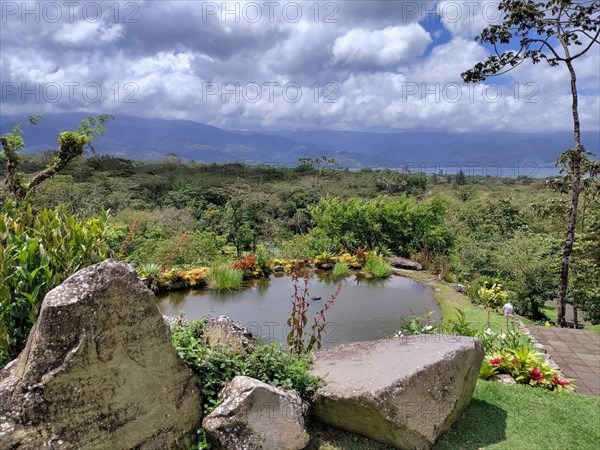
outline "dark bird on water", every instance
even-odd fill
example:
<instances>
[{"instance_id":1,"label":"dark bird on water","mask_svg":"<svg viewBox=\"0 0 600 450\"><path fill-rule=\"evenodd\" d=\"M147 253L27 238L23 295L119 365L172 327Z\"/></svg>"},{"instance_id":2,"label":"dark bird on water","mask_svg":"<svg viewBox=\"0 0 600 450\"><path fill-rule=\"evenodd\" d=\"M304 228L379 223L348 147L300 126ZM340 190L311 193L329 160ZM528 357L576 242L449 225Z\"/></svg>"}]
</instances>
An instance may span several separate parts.
<instances>
[{"instance_id":1,"label":"dark bird on water","mask_svg":"<svg viewBox=\"0 0 600 450\"><path fill-rule=\"evenodd\" d=\"M321 299L320 295L319 297L311 297L312 300L316 301L321 300Z\"/></svg>"}]
</instances>

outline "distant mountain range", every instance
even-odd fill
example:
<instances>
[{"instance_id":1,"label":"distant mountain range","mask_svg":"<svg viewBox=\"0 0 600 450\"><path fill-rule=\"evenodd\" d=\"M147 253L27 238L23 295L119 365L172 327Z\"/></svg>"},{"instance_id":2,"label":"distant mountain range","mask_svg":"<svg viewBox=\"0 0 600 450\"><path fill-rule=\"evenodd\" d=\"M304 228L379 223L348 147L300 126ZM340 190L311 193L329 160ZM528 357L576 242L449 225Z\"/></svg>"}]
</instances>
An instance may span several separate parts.
<instances>
[{"instance_id":1,"label":"distant mountain range","mask_svg":"<svg viewBox=\"0 0 600 450\"><path fill-rule=\"evenodd\" d=\"M143 160L159 159L171 151L186 160L210 162L243 162L253 164L296 165L300 157L334 156L342 167L384 167L399 168L405 166L433 168L437 165L443 167L451 164L477 166L492 164L505 167L517 164L534 163L541 165L552 165L559 153L572 146L572 132L533 134L500 132L460 134L456 133L424 131L391 132L385 133L324 130L312 131L250 131L226 130L192 121L155 119L118 115L107 127L107 133L94 144L98 153ZM85 114L70 113L45 116L38 125L25 127L26 151L37 152L56 148L58 132L74 129ZM600 147L600 132L587 132L582 134L587 149L596 153ZM10 131L15 123L23 121L24 117L2 116L0 124L0 134Z\"/></svg>"}]
</instances>

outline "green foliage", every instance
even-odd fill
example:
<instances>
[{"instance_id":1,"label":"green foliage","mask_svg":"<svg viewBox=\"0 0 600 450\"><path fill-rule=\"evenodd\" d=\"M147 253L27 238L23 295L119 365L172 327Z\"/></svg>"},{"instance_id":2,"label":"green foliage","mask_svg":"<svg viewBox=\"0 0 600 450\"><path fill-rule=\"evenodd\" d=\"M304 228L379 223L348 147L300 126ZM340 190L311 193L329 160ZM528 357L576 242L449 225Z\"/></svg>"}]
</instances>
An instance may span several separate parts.
<instances>
[{"instance_id":1,"label":"green foliage","mask_svg":"<svg viewBox=\"0 0 600 450\"><path fill-rule=\"evenodd\" d=\"M375 182L378 191L389 195L405 193L411 195L421 195L425 193L427 189L427 180L424 174L419 174L403 173L389 169L383 169L377 173Z\"/></svg>"},{"instance_id":2,"label":"green foliage","mask_svg":"<svg viewBox=\"0 0 600 450\"><path fill-rule=\"evenodd\" d=\"M557 369L550 367L545 357L534 349L531 339L513 326L511 330L508 326L501 332L497 332L488 327L484 330L479 330L470 323L464 310L458 309L455 318L444 325L444 333L466 336L475 336L480 338L486 353L480 372L480 378L487 379L496 374L505 373L511 375L517 382L552 390L571 390L570 383Z\"/></svg>"},{"instance_id":3,"label":"green foliage","mask_svg":"<svg viewBox=\"0 0 600 450\"><path fill-rule=\"evenodd\" d=\"M337 278L343 278L349 275L350 271L350 269L349 265L343 262L339 262L334 265L332 272L333 276Z\"/></svg>"},{"instance_id":4,"label":"green foliage","mask_svg":"<svg viewBox=\"0 0 600 450\"><path fill-rule=\"evenodd\" d=\"M501 282L519 313L533 316L546 299L553 298L561 250L557 244L563 238L568 202L564 189L555 192L539 180L526 184L507 184L501 178L469 176L468 185L455 187L453 175L447 182L441 177L427 188L434 192L425 202L404 196L377 197L378 193L389 191L382 183L386 175L418 181L419 175L387 171L364 170L357 172L323 169L318 186L315 182L316 167L303 172L292 169L236 164L212 164L128 161L116 158L95 157L76 160L28 194L28 200L37 208L68 203L70 211L90 218L110 207L114 217L109 246L117 255L134 223L138 224L122 258L138 266L147 263L165 264L170 261L176 271L193 267L230 264L239 250L240 257L250 250L258 260L315 258L323 252L333 256L348 252L352 254L360 247L388 255L397 254L417 260L428 270L448 281L470 285L479 277L489 277ZM588 319L598 315L598 260L595 244L598 240L593 218L598 207L592 191L586 188L580 203L581 210L569 293ZM51 164L55 154L21 155L21 170L27 170L27 180ZM465 202L456 197L464 190L474 195ZM560 205L547 214L538 205ZM270 249L261 258L261 247ZM470 296L481 302L477 292Z\"/></svg>"},{"instance_id":5,"label":"green foliage","mask_svg":"<svg viewBox=\"0 0 600 450\"><path fill-rule=\"evenodd\" d=\"M467 318L466 311L460 308L456 308L456 318L451 320L445 324L443 328L445 333L457 335L462 336L476 336L479 334L479 330L471 324Z\"/></svg>"},{"instance_id":6,"label":"green foliage","mask_svg":"<svg viewBox=\"0 0 600 450\"><path fill-rule=\"evenodd\" d=\"M211 268L208 274L207 279L209 287L220 290L236 290L241 288L243 284L244 274L243 270L239 269L235 269L227 266L220 265Z\"/></svg>"},{"instance_id":7,"label":"green foliage","mask_svg":"<svg viewBox=\"0 0 600 450\"><path fill-rule=\"evenodd\" d=\"M476 190L474 186L470 185L465 186L461 185L457 185L454 187L454 191L456 195L461 201L465 202L474 198L476 193Z\"/></svg>"},{"instance_id":8,"label":"green foliage","mask_svg":"<svg viewBox=\"0 0 600 450\"><path fill-rule=\"evenodd\" d=\"M383 259L383 257L374 253L370 253L367 258L362 270L362 271L367 277L376 278L386 278L391 275L392 271L392 266L388 262Z\"/></svg>"},{"instance_id":9,"label":"green foliage","mask_svg":"<svg viewBox=\"0 0 600 450\"><path fill-rule=\"evenodd\" d=\"M459 219L462 226L466 226L469 233L474 237L482 239L489 239L490 235L493 236L505 237L512 236L517 230L526 226L527 221L522 211L508 199L502 198L498 200L475 201L467 203L459 212Z\"/></svg>"},{"instance_id":10,"label":"green foliage","mask_svg":"<svg viewBox=\"0 0 600 450\"><path fill-rule=\"evenodd\" d=\"M30 329L36 320L41 303L46 293L76 271L105 259L109 251L106 243L108 214L104 213L96 219L82 220L67 213L65 208L50 210L33 211L31 207L24 204L18 205L8 201L0 214L0 350L6 359L16 356L23 347Z\"/></svg>"},{"instance_id":11,"label":"green foliage","mask_svg":"<svg viewBox=\"0 0 600 450\"><path fill-rule=\"evenodd\" d=\"M307 257L313 259L323 252L330 253L335 253L340 249L339 245L335 244L329 236L320 228L314 228L309 233L302 235L295 235L281 243L279 253L280 256L285 259L301 259Z\"/></svg>"},{"instance_id":12,"label":"green foliage","mask_svg":"<svg viewBox=\"0 0 600 450\"><path fill-rule=\"evenodd\" d=\"M597 212L589 218L585 232L581 235L576 244L574 254L572 272L573 276L572 281L572 293L577 305L584 313L584 319L591 321L594 325L600 323L600 213Z\"/></svg>"},{"instance_id":13,"label":"green foliage","mask_svg":"<svg viewBox=\"0 0 600 450\"><path fill-rule=\"evenodd\" d=\"M504 291L501 284L494 283L489 289L483 286L479 289L478 295L482 302L481 303L484 307L496 309L503 305L508 299L508 292Z\"/></svg>"},{"instance_id":14,"label":"green foliage","mask_svg":"<svg viewBox=\"0 0 600 450\"><path fill-rule=\"evenodd\" d=\"M0 141L4 150L0 156L6 167L6 176L5 183L10 193L17 202L25 199L27 194L43 182L63 170L69 162L83 155L87 147L94 151L91 141L105 133L104 123L114 118L110 115L105 114L100 116L83 119L75 131L60 132L58 139L59 147L56 155L48 165L34 176L30 181L26 181L24 173L18 171L22 159L19 153L24 147L24 142L21 136L23 130L17 124L12 131L0 137ZM30 117L29 122L34 125L39 121L40 117Z\"/></svg>"},{"instance_id":15,"label":"green foliage","mask_svg":"<svg viewBox=\"0 0 600 450\"><path fill-rule=\"evenodd\" d=\"M553 300L556 296L556 288L558 281L560 249L559 240L537 235L532 235L528 233L517 233L513 238L504 242L497 251L495 264L498 275L505 281L504 285L511 293L516 312L537 319L544 319L539 309L547 300Z\"/></svg>"},{"instance_id":16,"label":"green foliage","mask_svg":"<svg viewBox=\"0 0 600 450\"><path fill-rule=\"evenodd\" d=\"M415 315L408 317L401 317L401 323L402 321L401 329L394 335L398 337L409 335L432 334L438 333L440 329L440 324L437 322L432 320L431 317L434 311L427 311L423 317Z\"/></svg>"},{"instance_id":17,"label":"green foliage","mask_svg":"<svg viewBox=\"0 0 600 450\"><path fill-rule=\"evenodd\" d=\"M434 252L445 252L451 248L452 240L449 232L444 225L446 210L446 202L437 196L419 204L405 196L396 198L378 197L367 201L356 198L341 200L337 198L322 198L317 205L310 210L316 224L333 242L344 249L351 250L361 247L374 248L388 248L394 253L407 256L412 252L427 248Z\"/></svg>"},{"instance_id":18,"label":"green foliage","mask_svg":"<svg viewBox=\"0 0 600 450\"><path fill-rule=\"evenodd\" d=\"M171 328L172 342L180 357L200 378L200 383L204 400L203 408L205 413L212 411L219 403L217 396L226 383L230 381L236 376L243 375L252 377L274 386L286 389L294 389L306 400L318 385L320 379L309 374L309 362L303 357L295 356L283 350L280 345L274 344L249 349L247 353L234 352L224 345L216 348L211 348L207 346L202 335L205 319L185 325L174 324Z\"/></svg>"}]
</instances>

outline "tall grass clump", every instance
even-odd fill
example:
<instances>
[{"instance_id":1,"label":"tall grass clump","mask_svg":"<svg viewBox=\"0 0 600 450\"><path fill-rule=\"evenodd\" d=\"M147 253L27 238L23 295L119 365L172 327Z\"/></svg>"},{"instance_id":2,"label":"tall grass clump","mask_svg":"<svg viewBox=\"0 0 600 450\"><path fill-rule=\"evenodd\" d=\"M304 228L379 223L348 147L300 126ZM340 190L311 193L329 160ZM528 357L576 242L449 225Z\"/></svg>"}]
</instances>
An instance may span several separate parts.
<instances>
[{"instance_id":1,"label":"tall grass clump","mask_svg":"<svg viewBox=\"0 0 600 450\"><path fill-rule=\"evenodd\" d=\"M236 269L225 266L215 266L210 271L207 277L208 286L211 288L221 290L236 290L242 288L244 272L240 269Z\"/></svg>"},{"instance_id":2,"label":"tall grass clump","mask_svg":"<svg viewBox=\"0 0 600 450\"><path fill-rule=\"evenodd\" d=\"M387 278L392 272L392 266L379 255L370 255L367 259L363 267L363 272L367 277L374 278Z\"/></svg>"},{"instance_id":3,"label":"tall grass clump","mask_svg":"<svg viewBox=\"0 0 600 450\"><path fill-rule=\"evenodd\" d=\"M333 268L332 273L334 277L339 278L343 278L349 275L350 271L350 268L348 264L341 262L337 262Z\"/></svg>"}]
</instances>

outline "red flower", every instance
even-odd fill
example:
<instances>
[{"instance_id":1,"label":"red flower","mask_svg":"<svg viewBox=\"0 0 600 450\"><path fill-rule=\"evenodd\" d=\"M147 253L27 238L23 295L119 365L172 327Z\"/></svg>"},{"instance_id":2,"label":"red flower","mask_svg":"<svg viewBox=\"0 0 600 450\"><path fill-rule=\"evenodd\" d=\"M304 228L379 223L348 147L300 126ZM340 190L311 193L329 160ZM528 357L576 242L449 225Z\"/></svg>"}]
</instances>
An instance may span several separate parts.
<instances>
[{"instance_id":1,"label":"red flower","mask_svg":"<svg viewBox=\"0 0 600 450\"><path fill-rule=\"evenodd\" d=\"M501 357L496 357L498 358L490 359L490 361L489 361L491 365L499 365L501 362L503 358Z\"/></svg>"},{"instance_id":2,"label":"red flower","mask_svg":"<svg viewBox=\"0 0 600 450\"><path fill-rule=\"evenodd\" d=\"M569 385L570 383L570 382L557 376L556 375L553 379L554 383L556 384L564 387Z\"/></svg>"},{"instance_id":3,"label":"red flower","mask_svg":"<svg viewBox=\"0 0 600 450\"><path fill-rule=\"evenodd\" d=\"M538 382L540 382L544 381L544 378L539 369L540 368L535 367L534 369L528 372L528 374L530 377L531 378Z\"/></svg>"}]
</instances>

